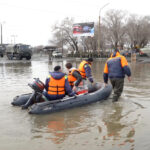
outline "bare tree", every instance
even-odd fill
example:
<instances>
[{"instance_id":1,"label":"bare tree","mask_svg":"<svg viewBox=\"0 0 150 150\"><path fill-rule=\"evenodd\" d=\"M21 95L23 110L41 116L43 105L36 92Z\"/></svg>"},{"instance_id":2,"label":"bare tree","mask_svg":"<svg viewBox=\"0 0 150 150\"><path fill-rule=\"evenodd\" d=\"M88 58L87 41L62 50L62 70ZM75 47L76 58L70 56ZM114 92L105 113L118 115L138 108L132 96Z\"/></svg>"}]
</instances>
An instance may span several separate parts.
<instances>
[{"instance_id":1,"label":"bare tree","mask_svg":"<svg viewBox=\"0 0 150 150\"><path fill-rule=\"evenodd\" d=\"M72 29L73 23L74 22L72 18L71 19L67 18L65 18L60 24L56 24L53 26L54 36L52 41L50 41L56 44L56 45L61 46L62 44L68 47L71 47L74 51L78 51L78 41L76 37L73 37Z\"/></svg>"},{"instance_id":2,"label":"bare tree","mask_svg":"<svg viewBox=\"0 0 150 150\"><path fill-rule=\"evenodd\" d=\"M100 45L102 50L106 49L108 46L112 48L116 48L118 44L122 46L123 47L124 45L131 48L135 47L137 45L141 46L139 47L144 47L150 40L150 16L146 16L142 17L137 15L130 15L126 12L121 10L109 10L104 17L101 24L101 32L100 37L101 35ZM79 51L79 49L83 49L83 45L85 46L84 49L85 51L85 48L88 52L90 50L95 51L97 50L98 42L97 44L98 38L98 24L95 25L95 30L94 37L86 37L82 38L82 37L78 38L73 36L73 25L74 21L73 18L69 19L70 18L65 18L61 23L57 23L53 26L54 36L52 41L51 42L55 43L58 47L62 47L62 49L64 44L69 50L69 48L73 50L74 51Z\"/></svg>"},{"instance_id":3,"label":"bare tree","mask_svg":"<svg viewBox=\"0 0 150 150\"><path fill-rule=\"evenodd\" d=\"M131 15L128 20L127 27L126 25L126 30L130 40L131 46L131 47L135 47L137 45L140 47L144 47L148 42L150 39L150 17L146 16L142 17L135 15Z\"/></svg>"},{"instance_id":4,"label":"bare tree","mask_svg":"<svg viewBox=\"0 0 150 150\"><path fill-rule=\"evenodd\" d=\"M105 17L104 20L104 24L107 28L108 32L107 36L108 34L107 40L111 42L113 47L116 47L118 44L122 44L123 42L123 40L125 32L125 24L126 16L126 12L119 10L111 10L107 12Z\"/></svg>"}]
</instances>

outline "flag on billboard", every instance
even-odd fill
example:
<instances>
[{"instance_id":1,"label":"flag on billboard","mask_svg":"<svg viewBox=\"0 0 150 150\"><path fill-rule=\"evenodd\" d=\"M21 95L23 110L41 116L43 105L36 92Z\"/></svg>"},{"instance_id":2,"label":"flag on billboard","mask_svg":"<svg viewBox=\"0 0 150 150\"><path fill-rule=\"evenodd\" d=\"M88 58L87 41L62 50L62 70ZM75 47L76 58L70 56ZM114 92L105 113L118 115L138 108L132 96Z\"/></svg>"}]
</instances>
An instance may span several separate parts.
<instances>
[{"instance_id":1,"label":"flag on billboard","mask_svg":"<svg viewBox=\"0 0 150 150\"><path fill-rule=\"evenodd\" d=\"M94 36L94 22L90 22L86 23L79 23L73 24L73 36Z\"/></svg>"}]
</instances>

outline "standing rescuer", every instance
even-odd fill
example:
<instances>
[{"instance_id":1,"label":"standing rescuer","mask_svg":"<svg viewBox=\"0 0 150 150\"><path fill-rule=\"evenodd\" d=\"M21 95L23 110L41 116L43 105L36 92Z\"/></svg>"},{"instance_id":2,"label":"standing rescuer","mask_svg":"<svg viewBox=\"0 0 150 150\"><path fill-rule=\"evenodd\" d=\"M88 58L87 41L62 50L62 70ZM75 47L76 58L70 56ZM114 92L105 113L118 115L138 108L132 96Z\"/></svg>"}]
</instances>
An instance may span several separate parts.
<instances>
[{"instance_id":1,"label":"standing rescuer","mask_svg":"<svg viewBox=\"0 0 150 150\"><path fill-rule=\"evenodd\" d=\"M128 80L131 81L131 73L130 69L128 65L128 63L125 57L121 55L120 54L118 49L115 49L114 53L111 56L107 61L105 64L104 70L104 74L103 75L105 84L107 84L108 80L108 78L109 78L113 88L114 92L113 98L113 102L118 101L119 97L120 97L123 90L124 84L124 79L126 74L128 76Z\"/></svg>"},{"instance_id":2,"label":"standing rescuer","mask_svg":"<svg viewBox=\"0 0 150 150\"><path fill-rule=\"evenodd\" d=\"M94 81L92 75L91 67L93 60L93 58L89 58L87 59L82 61L79 66L79 71L81 75L84 80L83 79L84 83L87 78L92 84Z\"/></svg>"},{"instance_id":3,"label":"standing rescuer","mask_svg":"<svg viewBox=\"0 0 150 150\"><path fill-rule=\"evenodd\" d=\"M80 73L79 74L79 70L71 66L73 65L70 63L68 63L65 65L69 72L68 75L68 79L69 83L72 88L73 91L77 91L77 88L81 81L82 81L82 77Z\"/></svg>"}]
</instances>

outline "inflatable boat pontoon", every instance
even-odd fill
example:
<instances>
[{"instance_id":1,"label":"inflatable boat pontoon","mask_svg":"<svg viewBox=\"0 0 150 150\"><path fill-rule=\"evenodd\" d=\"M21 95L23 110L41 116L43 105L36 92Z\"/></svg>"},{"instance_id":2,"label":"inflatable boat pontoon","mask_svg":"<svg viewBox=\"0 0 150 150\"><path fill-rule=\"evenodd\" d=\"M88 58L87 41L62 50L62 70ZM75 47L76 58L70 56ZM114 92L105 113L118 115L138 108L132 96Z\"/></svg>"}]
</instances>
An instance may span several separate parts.
<instances>
[{"instance_id":1,"label":"inflatable boat pontoon","mask_svg":"<svg viewBox=\"0 0 150 150\"><path fill-rule=\"evenodd\" d=\"M32 104L30 108L29 109L29 113L32 114L47 114L70 108L77 107L92 103L100 101L105 100L110 96L112 90L112 86L110 85L104 86L104 84L98 83L97 82L93 88L93 86L89 86L88 93L86 93L78 95L71 97L66 97L62 99L50 101L46 101ZM25 94L18 96L16 96L13 100L11 104L15 106L21 106L25 104L32 95L32 93L28 93L30 94Z\"/></svg>"}]
</instances>

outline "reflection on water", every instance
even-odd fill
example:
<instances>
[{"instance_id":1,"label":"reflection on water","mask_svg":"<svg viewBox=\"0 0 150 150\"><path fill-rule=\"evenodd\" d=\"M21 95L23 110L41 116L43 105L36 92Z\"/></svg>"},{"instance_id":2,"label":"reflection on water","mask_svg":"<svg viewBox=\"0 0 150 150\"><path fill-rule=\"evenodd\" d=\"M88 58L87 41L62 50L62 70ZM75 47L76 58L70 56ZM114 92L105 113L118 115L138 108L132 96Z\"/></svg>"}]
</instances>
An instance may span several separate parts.
<instances>
[{"instance_id":1,"label":"reflection on water","mask_svg":"<svg viewBox=\"0 0 150 150\"><path fill-rule=\"evenodd\" d=\"M53 115L48 116L50 115L43 116L43 117L39 119L39 117L35 117L33 123L33 127L32 132L37 132L37 130L38 130L43 133L44 132L48 133L47 137L45 138L50 140L56 144L60 144L60 143L64 142L69 135L78 134L85 133L83 132L88 132L89 130L88 128L90 125L88 121L91 116L92 115L88 114L88 109L81 110L83 109L79 108L76 108L78 109L73 109L71 114L66 111L60 113L56 113L53 117ZM34 138L41 137L36 135L34 135ZM84 126L81 125L83 122ZM86 126L88 127L85 127Z\"/></svg>"},{"instance_id":2,"label":"reflection on water","mask_svg":"<svg viewBox=\"0 0 150 150\"><path fill-rule=\"evenodd\" d=\"M65 122L64 118L61 118L56 121L50 121L48 122L48 126L49 132L50 132L54 134L54 137L50 137L50 138L54 143L59 144L59 143L64 141L64 140L67 136L68 135L64 133L66 132L64 132L67 127L65 123Z\"/></svg>"},{"instance_id":3,"label":"reflection on water","mask_svg":"<svg viewBox=\"0 0 150 150\"><path fill-rule=\"evenodd\" d=\"M0 64L0 70L1 68L0 73L1 71L0 76L4 77L8 76L12 76L12 74L17 75L23 74L23 75L25 74L26 76L28 72L29 75L31 71L31 62L25 62L19 63L14 62L10 63L6 63Z\"/></svg>"},{"instance_id":4,"label":"reflection on water","mask_svg":"<svg viewBox=\"0 0 150 150\"><path fill-rule=\"evenodd\" d=\"M23 149L34 150L32 149L39 150L40 149L45 150L49 147L54 150L60 150L69 149L76 150L78 149L83 150L87 149L102 150L136 150L141 149L146 150L150 148L149 139L150 132L149 128L150 124L150 120L149 116L150 112L150 103L149 99L150 95L149 88L150 90L150 64L136 64L138 63L129 64L132 71L132 82L130 83L125 79L124 91L119 102L113 104L111 98L106 101L100 103L100 102L86 106L63 111L47 115L29 115L26 110L21 110L20 108L11 106L10 104L13 98L18 95L31 92L31 88L27 86L28 83L33 81L33 78L38 77L44 82L47 76L49 71L53 71L54 66L58 65L62 66L64 72L66 72L65 65L68 62L72 62L74 67L78 67L80 60L75 61L69 60L57 61L59 60L48 61L47 57L34 58L32 61L7 61L9 60L0 61L0 97L1 95L0 111L1 115L0 120L1 122L0 127L2 136L0 138L0 149L7 150L18 150ZM92 70L95 81L103 81L103 76L102 74L105 61L94 61Z\"/></svg>"},{"instance_id":5,"label":"reflection on water","mask_svg":"<svg viewBox=\"0 0 150 150\"><path fill-rule=\"evenodd\" d=\"M135 140L134 137L135 133L135 129L134 129L136 124L138 123L139 119L139 115L135 115L132 119L134 120L130 120L130 122L127 121L128 117L134 113L137 108L133 104L130 105L133 105L132 108L134 110L129 110L126 108L125 110L125 106L120 103L113 103L115 104L111 105L111 108L106 111L103 117L103 121L106 129L105 133L106 132L103 136L102 143L103 146L108 143L112 145L112 149L114 149L118 147L118 149L122 147L130 147L130 149L134 149L134 144ZM126 112L123 112L124 111Z\"/></svg>"},{"instance_id":6,"label":"reflection on water","mask_svg":"<svg viewBox=\"0 0 150 150\"><path fill-rule=\"evenodd\" d=\"M113 105L115 106L111 106L113 107L111 108L113 112L110 114L110 112L107 112L105 115L107 116L104 116L103 120L106 126L107 130L107 136L114 136L114 140L117 139L118 136L119 138L120 134L119 134L121 130L125 127L127 126L123 124L121 124L120 120L123 118L122 113L122 109L123 109L122 107L118 105Z\"/></svg>"}]
</instances>

